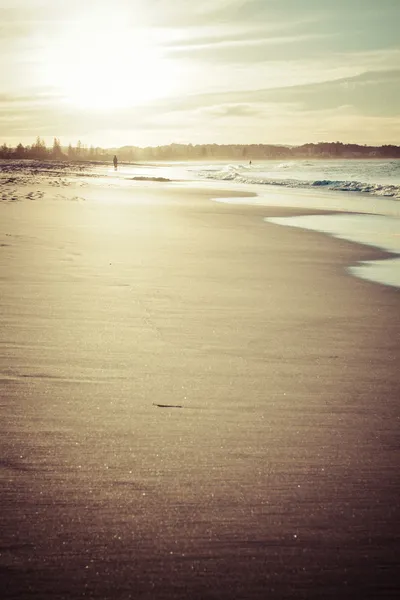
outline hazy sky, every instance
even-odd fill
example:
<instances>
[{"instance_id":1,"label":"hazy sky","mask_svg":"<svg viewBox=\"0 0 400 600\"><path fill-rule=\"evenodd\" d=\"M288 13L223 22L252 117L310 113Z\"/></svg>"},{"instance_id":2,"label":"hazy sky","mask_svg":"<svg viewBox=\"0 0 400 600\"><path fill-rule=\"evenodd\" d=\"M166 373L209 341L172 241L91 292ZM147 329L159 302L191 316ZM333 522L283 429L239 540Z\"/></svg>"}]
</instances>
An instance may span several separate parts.
<instances>
[{"instance_id":1,"label":"hazy sky","mask_svg":"<svg viewBox=\"0 0 400 600\"><path fill-rule=\"evenodd\" d=\"M128 145L158 145L172 143L275 143L298 144L310 141L337 141L373 144L400 143L400 0L200 0L44 0L0 0L0 143L32 143L38 134L49 142L56 135L65 143L78 141L105 147Z\"/></svg>"}]
</instances>

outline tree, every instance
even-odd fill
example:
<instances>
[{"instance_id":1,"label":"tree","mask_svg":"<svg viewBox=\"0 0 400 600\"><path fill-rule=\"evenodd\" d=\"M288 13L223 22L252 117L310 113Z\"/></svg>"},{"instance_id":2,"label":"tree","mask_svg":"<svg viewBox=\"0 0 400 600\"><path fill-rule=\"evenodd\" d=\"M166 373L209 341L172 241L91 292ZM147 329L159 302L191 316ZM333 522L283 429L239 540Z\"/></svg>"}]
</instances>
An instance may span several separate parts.
<instances>
[{"instance_id":1,"label":"tree","mask_svg":"<svg viewBox=\"0 0 400 600\"><path fill-rule=\"evenodd\" d=\"M75 150L70 143L67 150L67 155L69 160L74 160L76 156Z\"/></svg>"},{"instance_id":2,"label":"tree","mask_svg":"<svg viewBox=\"0 0 400 600\"><path fill-rule=\"evenodd\" d=\"M11 153L11 149L9 148L8 147L6 143L4 143L0 148L0 158L9 158Z\"/></svg>"},{"instance_id":3,"label":"tree","mask_svg":"<svg viewBox=\"0 0 400 600\"><path fill-rule=\"evenodd\" d=\"M26 150L22 143L19 143L16 148L14 154L15 158L24 158L26 154Z\"/></svg>"},{"instance_id":4,"label":"tree","mask_svg":"<svg viewBox=\"0 0 400 600\"><path fill-rule=\"evenodd\" d=\"M32 154L33 158L42 159L46 157L47 155L47 150L45 142L38 135L35 143L32 147Z\"/></svg>"},{"instance_id":5,"label":"tree","mask_svg":"<svg viewBox=\"0 0 400 600\"><path fill-rule=\"evenodd\" d=\"M65 157L62 151L60 141L58 138L54 138L52 152L51 150L51 155L53 159L55 159L59 160Z\"/></svg>"}]
</instances>

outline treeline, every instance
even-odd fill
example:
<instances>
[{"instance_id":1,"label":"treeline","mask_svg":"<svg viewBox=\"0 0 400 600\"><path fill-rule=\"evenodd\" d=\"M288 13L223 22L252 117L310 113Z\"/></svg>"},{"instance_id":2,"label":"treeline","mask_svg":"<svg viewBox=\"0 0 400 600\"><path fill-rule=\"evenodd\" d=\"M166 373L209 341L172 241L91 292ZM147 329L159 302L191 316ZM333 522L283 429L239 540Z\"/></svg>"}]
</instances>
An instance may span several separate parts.
<instances>
[{"instance_id":1,"label":"treeline","mask_svg":"<svg viewBox=\"0 0 400 600\"><path fill-rule=\"evenodd\" d=\"M77 142L76 146L69 145L68 147L62 147L59 138L54 138L52 147L47 147L45 141L37 136L35 143L31 145L24 146L20 143L14 148L4 144L0 147L0 158L5 159L57 160L80 161L94 160L101 161L110 159L111 154L111 150L105 150L99 147L96 148L92 146L88 147L79 141Z\"/></svg>"},{"instance_id":2,"label":"treeline","mask_svg":"<svg viewBox=\"0 0 400 600\"><path fill-rule=\"evenodd\" d=\"M128 162L156 160L248 160L322 158L326 159L333 158L384 158L391 159L400 158L400 147L395 145L371 146L333 142L310 143L299 146L270 145L266 144L236 145L202 144L197 145L187 144L175 144L153 147L146 147L126 146L118 148L105 149L92 146L88 147L79 141L75 146L62 147L58 138L54 138L52 147L48 148L43 140L39 136L31 146L24 146L20 144L14 148L8 146L4 143L0 148L0 158L7 159L40 159L79 161L110 161L114 154L118 155L119 160Z\"/></svg>"},{"instance_id":3,"label":"treeline","mask_svg":"<svg viewBox=\"0 0 400 600\"><path fill-rule=\"evenodd\" d=\"M247 160L319 158L400 158L400 146L386 145L378 147L353 144L344 144L340 142L327 143L322 142L317 144L311 143L292 147L280 145L254 144L248 145L229 145L207 144L196 145L174 144L164 146L140 148L131 146L126 146L115 150L120 158L127 161L144 160L202 160L206 159L215 160Z\"/></svg>"}]
</instances>

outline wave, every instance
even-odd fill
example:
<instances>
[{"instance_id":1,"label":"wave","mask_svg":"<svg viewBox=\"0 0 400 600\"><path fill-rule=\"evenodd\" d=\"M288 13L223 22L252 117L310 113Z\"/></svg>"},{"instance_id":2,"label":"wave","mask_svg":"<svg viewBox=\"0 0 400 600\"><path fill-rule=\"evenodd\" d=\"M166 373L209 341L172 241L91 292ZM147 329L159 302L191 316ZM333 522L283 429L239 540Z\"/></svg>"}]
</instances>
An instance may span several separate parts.
<instances>
[{"instance_id":1,"label":"wave","mask_svg":"<svg viewBox=\"0 0 400 600\"><path fill-rule=\"evenodd\" d=\"M400 199L400 186L391 184L368 183L357 181L329 180L330 179L312 180L282 179L277 179L261 177L254 177L247 173L242 173L235 165L228 165L222 169L212 171L207 169L198 173L203 178L224 181L234 181L238 183L247 184L267 185L294 188L313 188L318 187L335 191L340 191L366 193L378 196L383 196L395 199Z\"/></svg>"}]
</instances>

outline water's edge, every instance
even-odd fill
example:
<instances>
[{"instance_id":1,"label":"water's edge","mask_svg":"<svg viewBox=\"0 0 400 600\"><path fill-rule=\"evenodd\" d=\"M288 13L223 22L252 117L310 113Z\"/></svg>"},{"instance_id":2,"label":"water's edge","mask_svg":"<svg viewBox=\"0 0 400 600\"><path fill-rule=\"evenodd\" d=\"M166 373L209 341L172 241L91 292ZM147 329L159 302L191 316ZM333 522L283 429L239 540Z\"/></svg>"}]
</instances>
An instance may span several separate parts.
<instances>
[{"instance_id":1,"label":"water's edge","mask_svg":"<svg viewBox=\"0 0 400 600\"><path fill-rule=\"evenodd\" d=\"M297 217L267 217L263 220L269 223L282 226L289 226L324 233L333 237L381 249L394 255L386 259L373 261L364 261L346 268L349 273L362 279L389 286L400 288L400 253L398 249L399 242L397 238L400 237L393 229L393 219L371 215L345 214L334 214L332 215L309 215ZM374 226L373 232L367 227Z\"/></svg>"}]
</instances>

